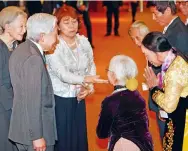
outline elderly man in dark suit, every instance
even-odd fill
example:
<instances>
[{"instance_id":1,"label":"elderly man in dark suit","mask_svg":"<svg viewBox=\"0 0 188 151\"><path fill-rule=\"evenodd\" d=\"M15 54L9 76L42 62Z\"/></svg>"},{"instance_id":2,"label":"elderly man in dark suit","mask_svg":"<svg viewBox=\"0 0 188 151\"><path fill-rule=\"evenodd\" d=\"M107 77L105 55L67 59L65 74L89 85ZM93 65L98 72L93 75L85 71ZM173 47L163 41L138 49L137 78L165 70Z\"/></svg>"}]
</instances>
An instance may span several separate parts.
<instances>
[{"instance_id":1,"label":"elderly man in dark suit","mask_svg":"<svg viewBox=\"0 0 188 151\"><path fill-rule=\"evenodd\" d=\"M48 14L41 13L35 14L28 19L27 26L27 39L24 43L20 44L18 48L13 52L10 58L9 70L14 92L13 105L12 113L9 132L9 137L12 141L16 142L19 151L53 151L54 149L55 140L57 139L55 119L55 107L54 96L51 81L48 74L45 64L44 51L48 51L54 49L57 39L57 22L56 17Z\"/></svg>"},{"instance_id":2,"label":"elderly man in dark suit","mask_svg":"<svg viewBox=\"0 0 188 151\"><path fill-rule=\"evenodd\" d=\"M164 33L169 41L173 47L175 47L182 57L186 59L188 58L188 29L185 25L176 14L177 12L176 6L174 1L169 0L167 1L163 1L155 0L157 1L152 1L148 2L148 6L153 14L153 19L159 24L164 27L163 33Z\"/></svg>"},{"instance_id":3,"label":"elderly man in dark suit","mask_svg":"<svg viewBox=\"0 0 188 151\"><path fill-rule=\"evenodd\" d=\"M142 42L142 41L146 35L150 32L149 29L146 24L142 21L135 21L130 27L128 32L130 36L136 45L141 48ZM161 140L163 140L164 133L165 127L165 122L161 119L160 118L160 110L161 110L157 104L152 100L151 94L151 90L149 90L149 92L148 105L150 110L156 113L156 117L159 128L159 129ZM153 70L156 75L161 72L161 67L162 66L156 67L148 61L148 66L150 66ZM155 63L157 64L160 62L157 60L155 60ZM144 88L144 82L143 84L143 90L146 90L146 88Z\"/></svg>"}]
</instances>

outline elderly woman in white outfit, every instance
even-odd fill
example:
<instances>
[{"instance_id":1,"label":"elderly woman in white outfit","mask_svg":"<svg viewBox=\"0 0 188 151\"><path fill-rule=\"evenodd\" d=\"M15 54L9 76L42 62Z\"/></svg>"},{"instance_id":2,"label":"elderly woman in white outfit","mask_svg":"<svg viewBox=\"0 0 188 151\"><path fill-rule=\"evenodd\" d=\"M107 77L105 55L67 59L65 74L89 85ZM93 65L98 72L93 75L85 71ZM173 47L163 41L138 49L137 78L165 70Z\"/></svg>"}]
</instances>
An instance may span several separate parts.
<instances>
[{"instance_id":1,"label":"elderly woman in white outfit","mask_svg":"<svg viewBox=\"0 0 188 151\"><path fill-rule=\"evenodd\" d=\"M56 106L56 121L57 125L58 141L56 145L57 151L87 151L88 149L87 135L86 122L86 115L85 102L84 100L86 96L93 92L93 87L92 83L103 83L107 81L105 80L99 79L99 76L96 76L96 69L95 64L93 58L93 52L90 44L86 37L81 35L77 34L79 24L79 20L75 9L69 6L63 6L57 11L55 15L57 18L60 32L59 35L59 42L54 53L50 54L46 56L47 62L47 66L52 82L55 96Z\"/></svg>"}]
</instances>

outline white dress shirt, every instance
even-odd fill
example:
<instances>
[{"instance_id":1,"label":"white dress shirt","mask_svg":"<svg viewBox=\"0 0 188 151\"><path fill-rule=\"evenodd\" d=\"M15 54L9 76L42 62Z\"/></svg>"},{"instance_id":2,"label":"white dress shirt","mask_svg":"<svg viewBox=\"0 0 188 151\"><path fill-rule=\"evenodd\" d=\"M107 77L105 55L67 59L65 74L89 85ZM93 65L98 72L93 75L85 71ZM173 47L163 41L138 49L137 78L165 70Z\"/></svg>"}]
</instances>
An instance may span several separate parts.
<instances>
[{"instance_id":1,"label":"white dress shirt","mask_svg":"<svg viewBox=\"0 0 188 151\"><path fill-rule=\"evenodd\" d=\"M39 44L34 41L30 39L29 40L31 41L36 45L40 52L43 57L44 55L44 53L42 48Z\"/></svg>"},{"instance_id":2,"label":"white dress shirt","mask_svg":"<svg viewBox=\"0 0 188 151\"><path fill-rule=\"evenodd\" d=\"M172 23L178 16L175 17L175 18L171 20L171 21L168 25L164 27L163 34L165 34L168 28Z\"/></svg>"},{"instance_id":3,"label":"white dress shirt","mask_svg":"<svg viewBox=\"0 0 188 151\"><path fill-rule=\"evenodd\" d=\"M188 17L185 22L186 27L188 24Z\"/></svg>"},{"instance_id":4,"label":"white dress shirt","mask_svg":"<svg viewBox=\"0 0 188 151\"><path fill-rule=\"evenodd\" d=\"M86 37L78 34L77 33L76 38L77 47L75 50L71 50L61 36L59 36L59 43L56 47L56 49L53 54L47 55L46 54L47 67L49 74L51 78L54 91L54 94L59 96L62 97L76 97L79 92L81 85L83 84L84 78L87 75L96 75L96 67L93 58L93 52L90 44Z\"/></svg>"}]
</instances>

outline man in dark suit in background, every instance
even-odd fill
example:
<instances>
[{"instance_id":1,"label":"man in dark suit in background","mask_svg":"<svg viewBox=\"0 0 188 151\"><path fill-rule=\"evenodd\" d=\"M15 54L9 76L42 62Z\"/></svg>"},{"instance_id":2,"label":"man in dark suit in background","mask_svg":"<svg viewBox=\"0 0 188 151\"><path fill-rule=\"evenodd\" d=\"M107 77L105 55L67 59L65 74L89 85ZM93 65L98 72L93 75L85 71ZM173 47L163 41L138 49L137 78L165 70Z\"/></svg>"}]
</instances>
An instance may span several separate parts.
<instances>
[{"instance_id":1,"label":"man in dark suit in background","mask_svg":"<svg viewBox=\"0 0 188 151\"><path fill-rule=\"evenodd\" d=\"M0 11L4 8L10 6L18 6L19 8L19 1L5 1L1 0L0 3Z\"/></svg>"},{"instance_id":2,"label":"man in dark suit in background","mask_svg":"<svg viewBox=\"0 0 188 151\"><path fill-rule=\"evenodd\" d=\"M180 9L182 13L186 18L185 24L188 28L188 1L186 0L178 2L177 2Z\"/></svg>"},{"instance_id":3,"label":"man in dark suit in background","mask_svg":"<svg viewBox=\"0 0 188 151\"><path fill-rule=\"evenodd\" d=\"M92 40L92 25L90 20L89 9L89 1L78 0L76 1L66 1L66 4L71 6L75 8L79 13L83 15L84 24L85 24L87 32L87 36L90 43L93 49L94 47Z\"/></svg>"},{"instance_id":4,"label":"man in dark suit in background","mask_svg":"<svg viewBox=\"0 0 188 151\"><path fill-rule=\"evenodd\" d=\"M63 1L44 1L43 4L42 12L50 14L54 14L55 13L56 9L60 8L64 3Z\"/></svg>"},{"instance_id":5,"label":"man in dark suit in background","mask_svg":"<svg viewBox=\"0 0 188 151\"><path fill-rule=\"evenodd\" d=\"M132 19L132 23L136 21L135 20L138 4L139 6L139 1L132 0L130 3L131 3Z\"/></svg>"},{"instance_id":6,"label":"man in dark suit in background","mask_svg":"<svg viewBox=\"0 0 188 151\"><path fill-rule=\"evenodd\" d=\"M130 26L129 31L129 35L137 46L141 49L142 41L146 35L150 32L149 29L143 21L136 21ZM156 113L156 117L159 129L161 140L162 142L163 140L164 133L165 127L165 121L163 121L160 117L160 110L161 110L157 104L153 101L151 96L151 92L149 89L149 95L148 102L149 110L150 110ZM148 61L148 66L152 68L155 74L156 75L161 72L161 66L157 67L156 67L153 65ZM145 83L142 84L143 88L143 91L147 90L149 88L147 88ZM159 63L156 59L156 62L154 63Z\"/></svg>"},{"instance_id":7,"label":"man in dark suit in background","mask_svg":"<svg viewBox=\"0 0 188 151\"><path fill-rule=\"evenodd\" d=\"M121 1L103 1L103 7L106 7L107 11L106 10L107 22L107 34L106 32L105 36L109 36L111 35L112 27L112 16L114 13L114 35L116 36L120 36L118 31L119 25L119 7L123 5L123 2Z\"/></svg>"},{"instance_id":8,"label":"man in dark suit in background","mask_svg":"<svg viewBox=\"0 0 188 151\"><path fill-rule=\"evenodd\" d=\"M176 14L177 12L176 6L174 2L175 1L168 0L170 1L163 1L155 0L157 1L152 1L148 2L148 6L153 14L153 19L159 24L164 27L163 33L165 34L171 45L177 49L179 53L184 59L188 58L188 29L185 25Z\"/></svg>"},{"instance_id":9,"label":"man in dark suit in background","mask_svg":"<svg viewBox=\"0 0 188 151\"><path fill-rule=\"evenodd\" d=\"M41 13L42 11L42 6L41 1L26 1L26 7L28 11L29 16L31 16L36 13Z\"/></svg>"},{"instance_id":10,"label":"man in dark suit in background","mask_svg":"<svg viewBox=\"0 0 188 151\"><path fill-rule=\"evenodd\" d=\"M0 12L4 7L5 9L5 5L4 1L0 1Z\"/></svg>"},{"instance_id":11,"label":"man in dark suit in background","mask_svg":"<svg viewBox=\"0 0 188 151\"><path fill-rule=\"evenodd\" d=\"M55 117L55 104L53 91L51 81L45 65L44 51L48 51L55 47L57 39L57 19L53 16L48 14L40 13L41 14L36 14L30 17L27 22L27 40L18 46L13 52L10 58L10 62L9 67L11 80L14 92L13 105L12 113L9 132L9 139L16 143L19 151L53 151L54 149L55 140L57 140L56 128Z\"/></svg>"}]
</instances>

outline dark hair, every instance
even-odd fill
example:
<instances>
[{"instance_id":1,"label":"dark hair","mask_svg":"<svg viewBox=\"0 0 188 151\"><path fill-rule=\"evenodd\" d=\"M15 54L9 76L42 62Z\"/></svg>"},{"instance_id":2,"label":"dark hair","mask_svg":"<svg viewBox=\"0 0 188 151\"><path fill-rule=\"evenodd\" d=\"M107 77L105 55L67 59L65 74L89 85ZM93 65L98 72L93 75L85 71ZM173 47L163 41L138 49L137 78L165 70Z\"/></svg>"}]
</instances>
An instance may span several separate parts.
<instances>
[{"instance_id":1,"label":"dark hair","mask_svg":"<svg viewBox=\"0 0 188 151\"><path fill-rule=\"evenodd\" d=\"M144 38L142 42L142 43L144 46L145 47L150 50L154 52L163 52L171 50L172 48L171 44L169 42L165 36L165 35L160 32L151 32L147 34Z\"/></svg>"},{"instance_id":2,"label":"dark hair","mask_svg":"<svg viewBox=\"0 0 188 151\"><path fill-rule=\"evenodd\" d=\"M175 15L177 12L177 10L175 2L172 0L163 1L159 0L154 0L152 1L148 1L147 3L147 7L156 7L156 9L160 12L164 14L165 10L169 7L171 9L172 15Z\"/></svg>"}]
</instances>

